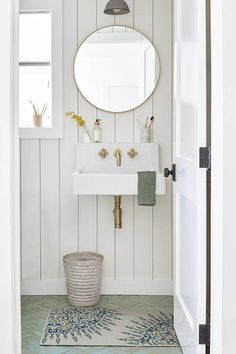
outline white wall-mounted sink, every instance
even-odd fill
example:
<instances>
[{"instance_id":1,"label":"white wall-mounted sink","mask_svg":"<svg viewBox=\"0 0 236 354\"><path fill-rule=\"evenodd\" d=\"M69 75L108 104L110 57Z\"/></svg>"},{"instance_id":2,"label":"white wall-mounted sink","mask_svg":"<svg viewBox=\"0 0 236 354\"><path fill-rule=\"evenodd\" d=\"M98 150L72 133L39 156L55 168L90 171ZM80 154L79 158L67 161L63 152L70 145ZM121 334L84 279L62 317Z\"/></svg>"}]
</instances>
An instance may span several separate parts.
<instances>
[{"instance_id":1,"label":"white wall-mounted sink","mask_svg":"<svg viewBox=\"0 0 236 354\"><path fill-rule=\"evenodd\" d=\"M138 191L138 177L137 172L142 171L156 171L156 194L163 195L166 193L166 185L164 175L159 170L159 148L157 143L118 143L114 144L104 143L95 144L89 143L79 143L77 149L76 170L73 174L73 190L74 194L85 195L137 195ZM121 166L117 166L117 161L114 152L117 149L121 150ZM133 159L126 153L133 148L139 153ZM98 154L104 147L109 153L104 159Z\"/></svg>"}]
</instances>

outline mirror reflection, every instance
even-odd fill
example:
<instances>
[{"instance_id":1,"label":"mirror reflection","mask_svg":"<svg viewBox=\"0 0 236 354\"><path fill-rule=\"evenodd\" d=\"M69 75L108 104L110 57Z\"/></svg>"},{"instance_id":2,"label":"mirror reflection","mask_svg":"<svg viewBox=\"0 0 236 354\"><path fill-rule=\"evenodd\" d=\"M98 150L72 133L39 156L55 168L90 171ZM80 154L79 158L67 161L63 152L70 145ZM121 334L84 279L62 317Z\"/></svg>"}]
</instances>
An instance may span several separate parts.
<instances>
[{"instance_id":1,"label":"mirror reflection","mask_svg":"<svg viewBox=\"0 0 236 354\"><path fill-rule=\"evenodd\" d=\"M83 43L79 49L76 56L74 70L76 83L83 96L93 105L103 110L113 112L124 112L136 108L148 99L153 92L158 82L160 73L160 64L157 52L150 41L143 35L139 32L130 28L121 26L114 26L101 29L90 35Z\"/></svg>"}]
</instances>

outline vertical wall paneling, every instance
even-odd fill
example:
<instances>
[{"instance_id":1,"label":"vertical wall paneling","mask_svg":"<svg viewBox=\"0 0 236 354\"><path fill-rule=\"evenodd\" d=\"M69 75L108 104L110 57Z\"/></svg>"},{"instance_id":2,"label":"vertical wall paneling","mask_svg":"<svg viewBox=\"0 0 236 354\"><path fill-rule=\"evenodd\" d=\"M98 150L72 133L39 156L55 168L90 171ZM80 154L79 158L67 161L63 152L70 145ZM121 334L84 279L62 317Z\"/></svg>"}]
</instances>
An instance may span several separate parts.
<instances>
[{"instance_id":1,"label":"vertical wall paneling","mask_svg":"<svg viewBox=\"0 0 236 354\"><path fill-rule=\"evenodd\" d=\"M85 197L87 196L79 196L79 251L95 251L97 246L97 197L95 196ZM97 16L97 0L78 0L78 48L82 43L82 42L88 35L96 30ZM78 91L78 99L79 103L78 105L79 113L86 121L86 125L88 130L92 132L94 122L96 118L96 108L89 104Z\"/></svg>"},{"instance_id":2,"label":"vertical wall paneling","mask_svg":"<svg viewBox=\"0 0 236 354\"><path fill-rule=\"evenodd\" d=\"M127 3L129 7L130 11L130 13L126 15L118 16L115 17L115 24L118 25L124 26L133 27L134 21L134 13L133 9L134 3L135 0L126 0Z\"/></svg>"},{"instance_id":3,"label":"vertical wall paneling","mask_svg":"<svg viewBox=\"0 0 236 354\"><path fill-rule=\"evenodd\" d=\"M21 184L22 196L21 200L22 246L22 294L65 294L65 284L62 258L65 254L77 251L97 251L104 254L103 293L150 294L171 294L171 185L168 181L168 191L166 196L157 197L157 206L153 208L138 207L136 197L122 196L123 226L122 230L114 230L113 212L114 204L114 196L74 196L72 190L72 175L75 164L76 143L83 139L74 121L64 118L64 137L60 140L21 140ZM74 111L82 115L89 130L92 131L95 119L99 117L102 121L102 142L136 142L140 140L140 127L138 120L144 124L146 116L155 115L153 140L160 143L160 153L161 169L171 165L171 0L127 0L131 11L128 15L118 16L105 15L103 11L108 0L72 0L63 2L64 6L64 111ZM96 30L114 24L132 27L145 34L153 43L157 49L161 60L161 75L160 82L155 92L143 105L132 111L116 114L105 112L94 107L77 90L73 74L74 59L78 48L88 35Z\"/></svg>"},{"instance_id":4,"label":"vertical wall paneling","mask_svg":"<svg viewBox=\"0 0 236 354\"><path fill-rule=\"evenodd\" d=\"M40 264L41 242L40 237L41 237L40 214L40 147L39 140L25 140L21 142L21 213L22 257L22 279L25 280L33 279L40 280Z\"/></svg>"},{"instance_id":5,"label":"vertical wall paneling","mask_svg":"<svg viewBox=\"0 0 236 354\"><path fill-rule=\"evenodd\" d=\"M117 113L115 118L116 120L115 125L116 123L116 135L115 137L117 142L132 142L133 140L133 111L128 111L130 112L120 113L122 114ZM124 26L133 27L134 23L134 10L133 12L134 4L134 0L127 0L127 3L130 9L130 13L126 15L120 16L116 16L115 20L115 24L118 25Z\"/></svg>"},{"instance_id":6,"label":"vertical wall paneling","mask_svg":"<svg viewBox=\"0 0 236 354\"><path fill-rule=\"evenodd\" d=\"M107 142L113 142L114 140L114 132L115 128L114 123L114 114L109 112L105 112L101 110L97 109L97 118L101 119L102 129L102 141ZM105 14L104 15L104 10L107 3L107 1L105 0L97 0L97 29L99 29L105 27L114 25L114 16L109 16Z\"/></svg>"},{"instance_id":7,"label":"vertical wall paneling","mask_svg":"<svg viewBox=\"0 0 236 354\"><path fill-rule=\"evenodd\" d=\"M123 225L122 229L117 229L115 232L115 245L116 251L115 255L116 261L116 280L125 279L133 279L133 216L133 196L122 196L121 202L122 212ZM131 142L132 145L133 137L133 110L125 113L119 114L116 115L116 142ZM126 151L122 151L122 154L126 154Z\"/></svg>"},{"instance_id":8,"label":"vertical wall paneling","mask_svg":"<svg viewBox=\"0 0 236 354\"><path fill-rule=\"evenodd\" d=\"M171 108L170 99L172 82L172 73L169 69L171 66L172 57L171 53L172 49L171 39L172 33L171 17L166 17L161 14L171 13L171 0L161 1L163 0L154 0L154 6L155 20L153 25L154 31L153 36L154 44L158 49L161 62L161 75L158 87L153 96L154 104L154 114L157 119L154 130L154 139L160 143L160 161L162 170L166 167L171 166ZM153 252L154 262L153 261L155 279L165 279L171 277L171 206L171 182L169 178L167 182L168 186L167 190L167 194L164 198L160 197L154 210L154 232L155 234ZM163 36L162 32L166 33L166 37ZM169 37L169 41L165 40Z\"/></svg>"},{"instance_id":9,"label":"vertical wall paneling","mask_svg":"<svg viewBox=\"0 0 236 354\"><path fill-rule=\"evenodd\" d=\"M77 127L74 121L68 119L64 119L64 129L63 140L60 140L60 258L61 262L60 277L64 279L64 273L62 261L62 257L67 254L78 250L78 197L72 194L72 176L75 166L75 149L77 138ZM77 0L70 0L70 3L68 7L66 0L64 3L64 82L64 112L73 111L77 112L77 89L74 78L73 72L74 58L77 51Z\"/></svg>"},{"instance_id":10,"label":"vertical wall paneling","mask_svg":"<svg viewBox=\"0 0 236 354\"><path fill-rule=\"evenodd\" d=\"M84 252L90 251L95 253L97 249L97 200L96 196L80 196L79 205L79 251Z\"/></svg>"},{"instance_id":11,"label":"vertical wall paneling","mask_svg":"<svg viewBox=\"0 0 236 354\"><path fill-rule=\"evenodd\" d=\"M115 17L113 16L104 14L104 10L106 5L108 1L106 0L97 0L97 29L99 29L108 26L114 25Z\"/></svg>"},{"instance_id":12,"label":"vertical wall paneling","mask_svg":"<svg viewBox=\"0 0 236 354\"><path fill-rule=\"evenodd\" d=\"M138 206L137 197L134 197L134 238L133 242L134 254L134 270L133 268L134 279L138 279L139 276L145 272L147 277L151 278L150 270L150 266L149 261L152 260L152 255L146 246L143 249L143 242L146 244L147 241L149 247L152 242L153 235L152 230L152 208L144 208ZM152 97L143 104L134 111L134 141L139 142L140 140L140 125L144 126L146 117L151 116L153 112L152 105ZM147 261L144 268L140 267L140 256ZM143 208L147 216L147 219L143 214ZM136 3L135 9L137 9L137 5Z\"/></svg>"},{"instance_id":13,"label":"vertical wall paneling","mask_svg":"<svg viewBox=\"0 0 236 354\"><path fill-rule=\"evenodd\" d=\"M154 222L153 227L155 235L153 245L153 263L154 279L170 279L172 274L172 251L171 228L171 212L170 207L171 191L171 187L169 184L167 190L167 195L164 197L160 195L157 201L157 205L154 209ZM169 220L164 222L163 220Z\"/></svg>"},{"instance_id":14,"label":"vertical wall paneling","mask_svg":"<svg viewBox=\"0 0 236 354\"><path fill-rule=\"evenodd\" d=\"M116 142L133 142L133 124L134 112L133 110L128 112L122 113L117 113L116 116Z\"/></svg>"},{"instance_id":15,"label":"vertical wall paneling","mask_svg":"<svg viewBox=\"0 0 236 354\"><path fill-rule=\"evenodd\" d=\"M133 196L122 196L122 215L123 229L116 229L116 279L119 280L126 279L133 280L133 251L134 253L133 246L133 235L134 231L133 226Z\"/></svg>"},{"instance_id":16,"label":"vertical wall paneling","mask_svg":"<svg viewBox=\"0 0 236 354\"><path fill-rule=\"evenodd\" d=\"M134 211L135 216L134 223L135 238L134 249L134 275L135 279L152 279L152 255L153 231L152 224L153 220L152 215L152 207L142 207L138 206L137 198L135 196L134 203L135 210ZM146 35L148 39L152 41L153 34L152 29L152 0L145 1L135 0L135 4L134 9L135 13L135 28ZM140 141L139 133L140 131L140 122L143 127L147 116L151 116L153 113L152 96L146 103L135 110L134 119L135 127L134 132L134 136L137 141ZM146 16L142 16L145 12Z\"/></svg>"},{"instance_id":17,"label":"vertical wall paneling","mask_svg":"<svg viewBox=\"0 0 236 354\"><path fill-rule=\"evenodd\" d=\"M132 280L133 278L133 210L133 196L122 196L122 202L123 228L116 230L115 234L116 252L115 256L116 258L116 278L118 281L123 279L127 279ZM132 111L122 113L116 113L116 122L115 140L117 143L122 142L133 142L133 134L134 130L133 125L134 112ZM134 19L133 5L134 1L132 0L128 0L127 3L130 9L130 14L123 16L117 16L115 20L116 25L124 26L133 27ZM122 151L123 155L127 153L126 151ZM120 31L119 27L117 31Z\"/></svg>"},{"instance_id":18,"label":"vertical wall paneling","mask_svg":"<svg viewBox=\"0 0 236 354\"><path fill-rule=\"evenodd\" d=\"M134 27L142 33L152 42L153 36L153 0L134 0ZM143 126L145 124L145 120L147 116L151 116L153 113L153 109L152 105L153 101L152 96L143 104L134 111L134 140L138 142L140 139L140 122ZM145 12L145 17L144 15Z\"/></svg>"},{"instance_id":19,"label":"vertical wall paneling","mask_svg":"<svg viewBox=\"0 0 236 354\"><path fill-rule=\"evenodd\" d=\"M153 0L155 17L156 18L153 25L153 43L157 49L160 57L161 65L161 73L158 86L153 95L154 111L156 117L156 121L154 125L154 139L160 143L160 159L162 170L171 160L172 147L171 140L171 106L170 102L172 79L172 72L170 69L172 66L172 32L171 17L162 16L163 13L170 13L172 0ZM166 38L163 34L165 32ZM169 40L167 42L166 36Z\"/></svg>"},{"instance_id":20,"label":"vertical wall paneling","mask_svg":"<svg viewBox=\"0 0 236 354\"><path fill-rule=\"evenodd\" d=\"M146 36L147 36L148 39L152 41L153 33L153 18L155 14L153 10L153 0L144 0L146 1L140 0L134 0L134 27L137 29Z\"/></svg>"},{"instance_id":21,"label":"vertical wall paneling","mask_svg":"<svg viewBox=\"0 0 236 354\"><path fill-rule=\"evenodd\" d=\"M116 265L115 250L115 235L113 219L113 209L114 205L112 196L98 196L98 209L97 213L98 219L98 251L104 255L104 278L115 279L115 269ZM98 109L97 112L97 117L101 119L102 129L102 141L107 142L114 142L115 134L115 115L112 113L102 111ZM103 13L107 2L106 0L97 0L97 29L105 27L114 25L115 16L109 16Z\"/></svg>"},{"instance_id":22,"label":"vertical wall paneling","mask_svg":"<svg viewBox=\"0 0 236 354\"><path fill-rule=\"evenodd\" d=\"M98 248L98 252L104 255L104 259L103 276L106 279L115 280L115 263L114 252L115 248L114 241L114 233L113 210L114 206L113 201L113 197L109 196L100 196L98 202L99 213L98 214L98 233L99 237Z\"/></svg>"},{"instance_id":23,"label":"vertical wall paneling","mask_svg":"<svg viewBox=\"0 0 236 354\"><path fill-rule=\"evenodd\" d=\"M41 279L59 279L60 270L59 249L60 244L59 213L59 140L41 140Z\"/></svg>"},{"instance_id":24,"label":"vertical wall paneling","mask_svg":"<svg viewBox=\"0 0 236 354\"><path fill-rule=\"evenodd\" d=\"M102 137L102 141L105 142L114 142L114 128L115 130L114 123L114 114L113 114L109 112L102 111L98 109L97 112L97 118L101 119Z\"/></svg>"},{"instance_id":25,"label":"vertical wall paneling","mask_svg":"<svg viewBox=\"0 0 236 354\"><path fill-rule=\"evenodd\" d=\"M80 46L83 41L85 40L88 35L96 30L97 9L97 1L95 0L77 0L78 4L78 13L77 11L78 17L77 23L78 29L78 45Z\"/></svg>"},{"instance_id":26,"label":"vertical wall paneling","mask_svg":"<svg viewBox=\"0 0 236 354\"><path fill-rule=\"evenodd\" d=\"M79 208L78 212L79 216L79 251L92 251L96 250L97 238L97 196L79 196ZM92 106L79 94L79 113L86 121L88 127L92 128L92 125L96 118L96 109ZM92 249L89 248L92 247Z\"/></svg>"},{"instance_id":27,"label":"vertical wall paneling","mask_svg":"<svg viewBox=\"0 0 236 354\"><path fill-rule=\"evenodd\" d=\"M152 279L152 207L143 207L137 206L137 199L135 196L135 269L134 273L135 275L135 279Z\"/></svg>"}]
</instances>

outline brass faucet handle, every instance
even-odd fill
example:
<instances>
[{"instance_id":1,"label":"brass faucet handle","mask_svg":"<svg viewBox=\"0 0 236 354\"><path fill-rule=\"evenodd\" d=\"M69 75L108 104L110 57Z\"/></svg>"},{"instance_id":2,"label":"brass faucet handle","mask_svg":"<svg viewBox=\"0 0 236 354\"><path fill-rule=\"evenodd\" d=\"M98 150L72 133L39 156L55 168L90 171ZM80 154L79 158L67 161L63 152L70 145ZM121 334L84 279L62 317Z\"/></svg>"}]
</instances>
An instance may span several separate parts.
<instances>
[{"instance_id":1,"label":"brass faucet handle","mask_svg":"<svg viewBox=\"0 0 236 354\"><path fill-rule=\"evenodd\" d=\"M98 154L98 155L104 159L106 158L106 156L110 153L104 148L100 150Z\"/></svg>"},{"instance_id":2,"label":"brass faucet handle","mask_svg":"<svg viewBox=\"0 0 236 354\"><path fill-rule=\"evenodd\" d=\"M131 158L135 158L136 155L138 155L138 151L137 153L134 148L131 148L127 153L130 157Z\"/></svg>"}]
</instances>

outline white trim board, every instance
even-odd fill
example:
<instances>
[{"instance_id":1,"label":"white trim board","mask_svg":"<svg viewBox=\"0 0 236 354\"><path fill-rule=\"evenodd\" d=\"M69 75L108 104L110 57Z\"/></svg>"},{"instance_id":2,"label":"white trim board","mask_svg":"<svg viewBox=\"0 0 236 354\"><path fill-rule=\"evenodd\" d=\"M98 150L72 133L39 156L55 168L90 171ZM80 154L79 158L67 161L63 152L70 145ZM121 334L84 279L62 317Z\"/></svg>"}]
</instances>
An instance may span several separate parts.
<instances>
[{"instance_id":1,"label":"white trim board","mask_svg":"<svg viewBox=\"0 0 236 354\"><path fill-rule=\"evenodd\" d=\"M212 118L212 141L212 177L211 184L212 188L211 199L211 239L215 241L211 245L211 332L211 354L223 354L222 347L222 242L223 231L222 227L223 203L223 190L222 186L223 182L223 140L222 136L223 130L223 93L222 46L222 0L213 0L211 3L211 27L212 49Z\"/></svg>"},{"instance_id":2,"label":"white trim board","mask_svg":"<svg viewBox=\"0 0 236 354\"><path fill-rule=\"evenodd\" d=\"M0 142L0 164L1 168L0 181L0 233L1 237L0 258L0 307L1 315L4 319L0 324L1 352L8 354L20 354L21 350L20 297L20 246L19 223L19 163L18 132L18 125L16 112L18 91L17 79L18 45L18 0L10 0L1 5L0 18L0 35L1 49L4 54L0 58L0 95L1 117Z\"/></svg>"},{"instance_id":3,"label":"white trim board","mask_svg":"<svg viewBox=\"0 0 236 354\"><path fill-rule=\"evenodd\" d=\"M235 251L236 247L235 228L235 210L236 188L234 181L234 177L236 172L235 157L236 106L235 97L236 65L236 50L234 45L236 33L236 25L235 21L236 3L232 0L225 1L221 0L211 0L212 20L212 25L211 29L212 35L212 198L211 202L212 208L212 225L211 236L212 240L211 259L211 354L226 354L234 352L235 342L236 320L236 313L234 305L236 287L234 277L234 271L236 267L236 262Z\"/></svg>"},{"instance_id":4,"label":"white trim board","mask_svg":"<svg viewBox=\"0 0 236 354\"><path fill-rule=\"evenodd\" d=\"M123 279L116 281L112 279L104 279L102 283L102 289L101 293L105 295L146 295L173 295L172 286L172 281L168 279L148 280L145 279L136 281L132 280ZM66 295L66 287L65 280L23 280L21 288L22 295Z\"/></svg>"}]
</instances>

